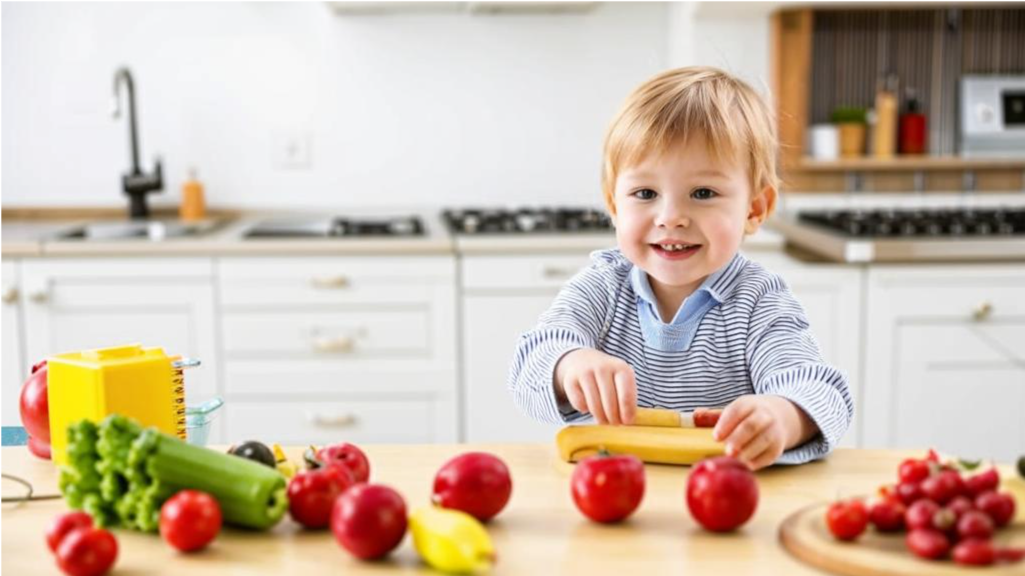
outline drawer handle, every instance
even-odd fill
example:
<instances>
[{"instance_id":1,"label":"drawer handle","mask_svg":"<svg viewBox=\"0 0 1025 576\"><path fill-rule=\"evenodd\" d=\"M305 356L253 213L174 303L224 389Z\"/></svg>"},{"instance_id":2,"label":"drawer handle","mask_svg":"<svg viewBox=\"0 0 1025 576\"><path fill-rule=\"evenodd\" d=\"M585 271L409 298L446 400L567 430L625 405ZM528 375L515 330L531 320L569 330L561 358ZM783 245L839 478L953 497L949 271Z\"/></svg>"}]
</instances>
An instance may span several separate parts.
<instances>
[{"instance_id":1,"label":"drawer handle","mask_svg":"<svg viewBox=\"0 0 1025 576\"><path fill-rule=\"evenodd\" d=\"M42 304L47 302L49 298L49 293L45 290L38 290L30 293L29 297L33 302Z\"/></svg>"},{"instance_id":2,"label":"drawer handle","mask_svg":"<svg viewBox=\"0 0 1025 576\"><path fill-rule=\"evenodd\" d=\"M543 267L542 274L545 279L565 279L570 277L576 272L573 270L556 267Z\"/></svg>"},{"instance_id":3,"label":"drawer handle","mask_svg":"<svg viewBox=\"0 0 1025 576\"><path fill-rule=\"evenodd\" d=\"M338 275L337 276L317 277L312 278L311 281L312 285L316 288L325 289L338 289L347 287L351 284L347 276Z\"/></svg>"},{"instance_id":4,"label":"drawer handle","mask_svg":"<svg viewBox=\"0 0 1025 576\"><path fill-rule=\"evenodd\" d=\"M350 337L338 337L336 338L318 338L314 340L313 344L316 351L328 353L347 353L352 351L354 347L354 339Z\"/></svg>"},{"instance_id":5,"label":"drawer handle","mask_svg":"<svg viewBox=\"0 0 1025 576\"><path fill-rule=\"evenodd\" d=\"M3 302L9 304L16 302L19 296L19 292L17 288L13 287L9 287L4 289L2 297Z\"/></svg>"},{"instance_id":6,"label":"drawer handle","mask_svg":"<svg viewBox=\"0 0 1025 576\"><path fill-rule=\"evenodd\" d=\"M356 416L352 414L333 414L307 413L307 417L310 423L318 427L329 427L333 428L350 427L356 424L357 420Z\"/></svg>"},{"instance_id":7,"label":"drawer handle","mask_svg":"<svg viewBox=\"0 0 1025 576\"><path fill-rule=\"evenodd\" d=\"M979 321L980 322L988 319L993 313L993 307L992 303L988 301L984 301L975 307L972 314L975 321Z\"/></svg>"}]
</instances>

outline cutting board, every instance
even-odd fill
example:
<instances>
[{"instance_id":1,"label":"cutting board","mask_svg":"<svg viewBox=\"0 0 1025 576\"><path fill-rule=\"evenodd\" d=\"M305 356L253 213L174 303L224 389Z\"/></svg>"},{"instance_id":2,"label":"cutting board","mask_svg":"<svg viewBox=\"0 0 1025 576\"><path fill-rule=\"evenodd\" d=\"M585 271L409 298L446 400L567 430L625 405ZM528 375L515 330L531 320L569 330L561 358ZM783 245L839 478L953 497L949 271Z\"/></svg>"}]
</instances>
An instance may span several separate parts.
<instances>
[{"instance_id":1,"label":"cutting board","mask_svg":"<svg viewBox=\"0 0 1025 576\"><path fill-rule=\"evenodd\" d=\"M780 526L779 535L783 547L801 561L831 573L855 576L919 576L926 573L932 576L979 574L995 576L1025 575L1025 562L974 568L958 565L951 560L931 561L920 559L907 550L904 543L905 533L881 534L870 527L854 542L841 542L833 537L826 526L825 517L829 501L803 508L789 515ZM1011 492L1017 500L1016 517L1010 525L997 532L995 539L998 544L1025 547L1025 479L1007 476L1013 473L1010 468L1001 469L1004 478L1001 489Z\"/></svg>"}]
</instances>

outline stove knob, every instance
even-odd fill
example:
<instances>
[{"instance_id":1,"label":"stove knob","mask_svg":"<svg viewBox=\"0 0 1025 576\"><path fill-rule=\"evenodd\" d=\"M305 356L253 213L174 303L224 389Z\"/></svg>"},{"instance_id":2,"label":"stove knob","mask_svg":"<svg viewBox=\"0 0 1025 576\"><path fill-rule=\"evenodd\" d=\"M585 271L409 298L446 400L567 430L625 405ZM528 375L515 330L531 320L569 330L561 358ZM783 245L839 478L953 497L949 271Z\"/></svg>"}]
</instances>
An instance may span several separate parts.
<instances>
[{"instance_id":1,"label":"stove knob","mask_svg":"<svg viewBox=\"0 0 1025 576\"><path fill-rule=\"evenodd\" d=\"M957 235L962 235L966 232L966 228L964 224L960 222L952 222L949 227L950 234Z\"/></svg>"},{"instance_id":2,"label":"stove knob","mask_svg":"<svg viewBox=\"0 0 1025 576\"><path fill-rule=\"evenodd\" d=\"M464 232L471 233L475 233L478 229L480 224L480 220L477 216L473 215L467 215L462 222L462 228Z\"/></svg>"},{"instance_id":3,"label":"stove knob","mask_svg":"<svg viewBox=\"0 0 1025 576\"><path fill-rule=\"evenodd\" d=\"M415 229L413 221L408 219L389 221L388 228L391 234L398 235L408 235L413 233Z\"/></svg>"},{"instance_id":4,"label":"stove knob","mask_svg":"<svg viewBox=\"0 0 1025 576\"><path fill-rule=\"evenodd\" d=\"M533 231L537 226L537 220L533 216L526 214L521 214L516 217L516 223L521 231L528 232Z\"/></svg>"}]
</instances>

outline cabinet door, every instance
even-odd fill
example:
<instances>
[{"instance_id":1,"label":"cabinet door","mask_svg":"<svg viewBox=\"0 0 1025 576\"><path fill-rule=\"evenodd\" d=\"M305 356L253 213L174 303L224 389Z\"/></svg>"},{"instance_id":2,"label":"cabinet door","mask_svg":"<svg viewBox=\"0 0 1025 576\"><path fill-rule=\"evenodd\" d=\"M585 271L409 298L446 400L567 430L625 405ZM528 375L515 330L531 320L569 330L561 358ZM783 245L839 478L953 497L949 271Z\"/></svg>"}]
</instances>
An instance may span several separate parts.
<instances>
[{"instance_id":1,"label":"cabinet door","mask_svg":"<svg viewBox=\"0 0 1025 576\"><path fill-rule=\"evenodd\" d=\"M20 295L20 287L18 275L18 261L3 260L0 275L2 279L2 421L3 426L20 426L19 401L21 386L27 374L22 353L22 347Z\"/></svg>"},{"instance_id":2,"label":"cabinet door","mask_svg":"<svg viewBox=\"0 0 1025 576\"><path fill-rule=\"evenodd\" d=\"M802 263L779 252L754 252L746 255L771 271L784 277L795 297L805 309L811 329L819 345L823 359L847 374L851 394L856 406L855 420L839 445L850 447L858 446L861 426L859 399L861 395L861 353L862 297L865 271L859 266Z\"/></svg>"},{"instance_id":3,"label":"cabinet door","mask_svg":"<svg viewBox=\"0 0 1025 576\"><path fill-rule=\"evenodd\" d=\"M557 292L546 293L538 295L501 294L465 296L463 315L464 361L467 421L466 436L467 442L551 442L560 427L535 421L519 409L507 387L508 374L518 338L524 332L535 326L540 316L551 304Z\"/></svg>"},{"instance_id":4,"label":"cabinet door","mask_svg":"<svg viewBox=\"0 0 1025 576\"><path fill-rule=\"evenodd\" d=\"M959 267L881 268L870 271L868 298L869 317L865 401L865 439L870 447L925 449L931 447L953 455L1013 461L1025 452L1025 267Z\"/></svg>"},{"instance_id":5,"label":"cabinet door","mask_svg":"<svg viewBox=\"0 0 1025 576\"><path fill-rule=\"evenodd\" d=\"M36 259L23 261L22 283L25 294L24 312L27 359L33 362L58 353L136 343L149 347L162 347L168 354L200 359L202 366L186 372L187 403L193 404L215 395L218 367L215 341L214 296L210 261L201 259L123 259Z\"/></svg>"}]
</instances>

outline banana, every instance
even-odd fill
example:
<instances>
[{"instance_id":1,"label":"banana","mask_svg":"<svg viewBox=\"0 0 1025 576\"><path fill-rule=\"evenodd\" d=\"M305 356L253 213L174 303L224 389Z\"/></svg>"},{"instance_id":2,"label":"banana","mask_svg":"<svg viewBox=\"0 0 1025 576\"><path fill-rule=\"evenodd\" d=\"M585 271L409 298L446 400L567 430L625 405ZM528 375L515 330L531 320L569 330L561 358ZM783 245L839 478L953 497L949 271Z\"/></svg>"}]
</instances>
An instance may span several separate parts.
<instances>
[{"instance_id":1,"label":"banana","mask_svg":"<svg viewBox=\"0 0 1025 576\"><path fill-rule=\"evenodd\" d=\"M279 444L273 444L273 452L275 457L277 470L288 479L290 479L297 473L297 466L288 460Z\"/></svg>"},{"instance_id":2,"label":"banana","mask_svg":"<svg viewBox=\"0 0 1025 576\"><path fill-rule=\"evenodd\" d=\"M633 454L645 462L668 464L692 464L708 457L721 455L725 453L723 444L712 439L712 428L679 428L655 426L630 426L575 425L565 427L557 433L556 442L560 457L566 462L575 462L597 453L602 449L614 454Z\"/></svg>"},{"instance_id":3,"label":"banana","mask_svg":"<svg viewBox=\"0 0 1025 576\"><path fill-rule=\"evenodd\" d=\"M474 517L461 511L432 506L418 508L409 518L409 524L416 550L428 565L440 571L452 573L472 573L488 570L495 561L495 553L490 537L481 523Z\"/></svg>"}]
</instances>

